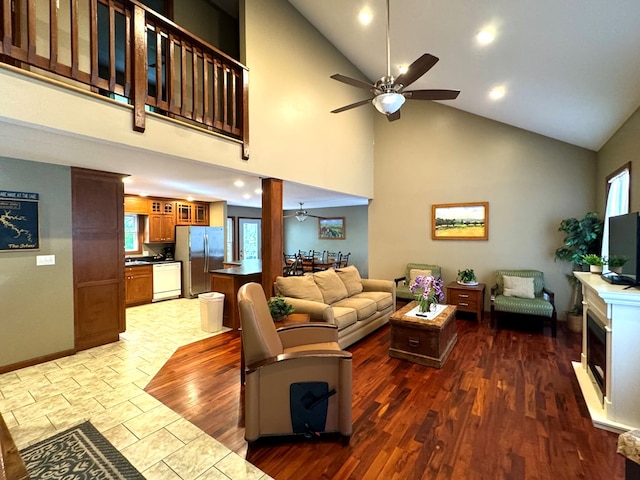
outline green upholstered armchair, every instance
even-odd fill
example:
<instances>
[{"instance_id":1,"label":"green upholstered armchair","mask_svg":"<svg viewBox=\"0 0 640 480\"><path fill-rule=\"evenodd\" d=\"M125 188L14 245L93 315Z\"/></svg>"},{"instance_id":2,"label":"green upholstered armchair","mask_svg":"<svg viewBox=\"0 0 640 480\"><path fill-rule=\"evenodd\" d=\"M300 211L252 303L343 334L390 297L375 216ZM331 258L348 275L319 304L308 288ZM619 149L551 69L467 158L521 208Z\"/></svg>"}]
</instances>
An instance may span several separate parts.
<instances>
[{"instance_id":1,"label":"green upholstered armchair","mask_svg":"<svg viewBox=\"0 0 640 480\"><path fill-rule=\"evenodd\" d=\"M412 280L418 275L425 275L424 271L430 271L432 276L439 278L441 277L441 268L439 265L415 263L408 263L406 266L405 275L394 279L396 286L396 298L406 300L415 300L414 296L409 289ZM420 270L420 272L414 272L413 277L411 274L411 270Z\"/></svg>"},{"instance_id":2,"label":"green upholstered armchair","mask_svg":"<svg viewBox=\"0 0 640 480\"><path fill-rule=\"evenodd\" d=\"M551 319L552 337L556 337L557 329L557 315L554 300L554 293L544 287L544 281L543 272L535 270L497 270L496 275L496 283L491 289L491 323L496 328L498 312L537 316Z\"/></svg>"}]
</instances>

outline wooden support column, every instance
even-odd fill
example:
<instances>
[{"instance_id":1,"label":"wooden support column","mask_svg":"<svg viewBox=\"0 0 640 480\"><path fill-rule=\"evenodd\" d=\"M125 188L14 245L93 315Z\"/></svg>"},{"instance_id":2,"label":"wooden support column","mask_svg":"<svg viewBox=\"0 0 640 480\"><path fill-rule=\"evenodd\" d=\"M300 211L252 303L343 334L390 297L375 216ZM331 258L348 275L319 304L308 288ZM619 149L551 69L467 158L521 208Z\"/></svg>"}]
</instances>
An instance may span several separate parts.
<instances>
[{"instance_id":1,"label":"wooden support column","mask_svg":"<svg viewBox=\"0 0 640 480\"><path fill-rule=\"evenodd\" d=\"M146 118L145 109L147 90L147 67L146 63L147 47L147 41L145 11L136 5L134 5L133 18L133 30L132 34L134 47L133 48L133 82L132 97L134 109L133 130L139 132L144 132L146 127Z\"/></svg>"},{"instance_id":2,"label":"wooden support column","mask_svg":"<svg viewBox=\"0 0 640 480\"><path fill-rule=\"evenodd\" d=\"M262 284L267 298L273 294L273 284L276 277L282 275L283 271L282 267L283 257L283 185L281 179L264 178L262 183Z\"/></svg>"}]
</instances>

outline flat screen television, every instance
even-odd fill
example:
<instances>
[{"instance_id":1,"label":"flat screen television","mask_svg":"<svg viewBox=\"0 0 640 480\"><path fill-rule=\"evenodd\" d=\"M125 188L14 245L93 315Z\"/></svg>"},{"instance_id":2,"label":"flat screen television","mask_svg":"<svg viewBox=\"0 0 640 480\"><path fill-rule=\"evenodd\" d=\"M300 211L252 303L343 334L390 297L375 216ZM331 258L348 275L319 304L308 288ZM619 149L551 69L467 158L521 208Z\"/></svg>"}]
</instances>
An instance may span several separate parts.
<instances>
[{"instance_id":1,"label":"flat screen television","mask_svg":"<svg viewBox=\"0 0 640 480\"><path fill-rule=\"evenodd\" d=\"M624 283L636 286L638 285L638 279L637 275L640 270L640 256L639 252L640 244L640 223L638 211L627 214L609 218L609 257L614 256L624 257L628 259L617 278L610 274L606 276L618 280L611 283Z\"/></svg>"}]
</instances>

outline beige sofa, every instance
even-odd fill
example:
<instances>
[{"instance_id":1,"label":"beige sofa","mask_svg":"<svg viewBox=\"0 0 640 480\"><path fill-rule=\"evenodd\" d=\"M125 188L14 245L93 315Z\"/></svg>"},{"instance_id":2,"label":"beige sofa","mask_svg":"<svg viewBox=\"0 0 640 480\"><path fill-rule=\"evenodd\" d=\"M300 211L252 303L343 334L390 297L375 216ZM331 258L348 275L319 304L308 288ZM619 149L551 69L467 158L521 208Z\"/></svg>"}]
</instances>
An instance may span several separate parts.
<instances>
[{"instance_id":1,"label":"beige sofa","mask_svg":"<svg viewBox=\"0 0 640 480\"><path fill-rule=\"evenodd\" d=\"M330 269L305 276L277 277L274 288L277 295L281 295L294 306L296 313L309 313L312 321L324 321L338 326L339 347L344 348L354 343L388 322L389 318L395 309L395 282L388 280L362 279L354 265L339 269Z\"/></svg>"}]
</instances>

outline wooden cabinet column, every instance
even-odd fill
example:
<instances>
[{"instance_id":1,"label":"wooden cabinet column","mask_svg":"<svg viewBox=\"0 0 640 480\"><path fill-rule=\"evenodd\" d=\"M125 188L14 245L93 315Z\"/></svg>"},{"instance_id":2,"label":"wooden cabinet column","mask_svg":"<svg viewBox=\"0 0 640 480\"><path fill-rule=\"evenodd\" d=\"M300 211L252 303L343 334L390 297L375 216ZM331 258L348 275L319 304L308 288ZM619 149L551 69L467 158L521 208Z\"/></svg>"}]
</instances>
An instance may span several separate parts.
<instances>
[{"instance_id":1,"label":"wooden cabinet column","mask_svg":"<svg viewBox=\"0 0 640 480\"><path fill-rule=\"evenodd\" d=\"M283 185L281 179L263 178L262 183L262 284L267 298L273 294L273 284L277 276L282 275L283 249Z\"/></svg>"}]
</instances>

